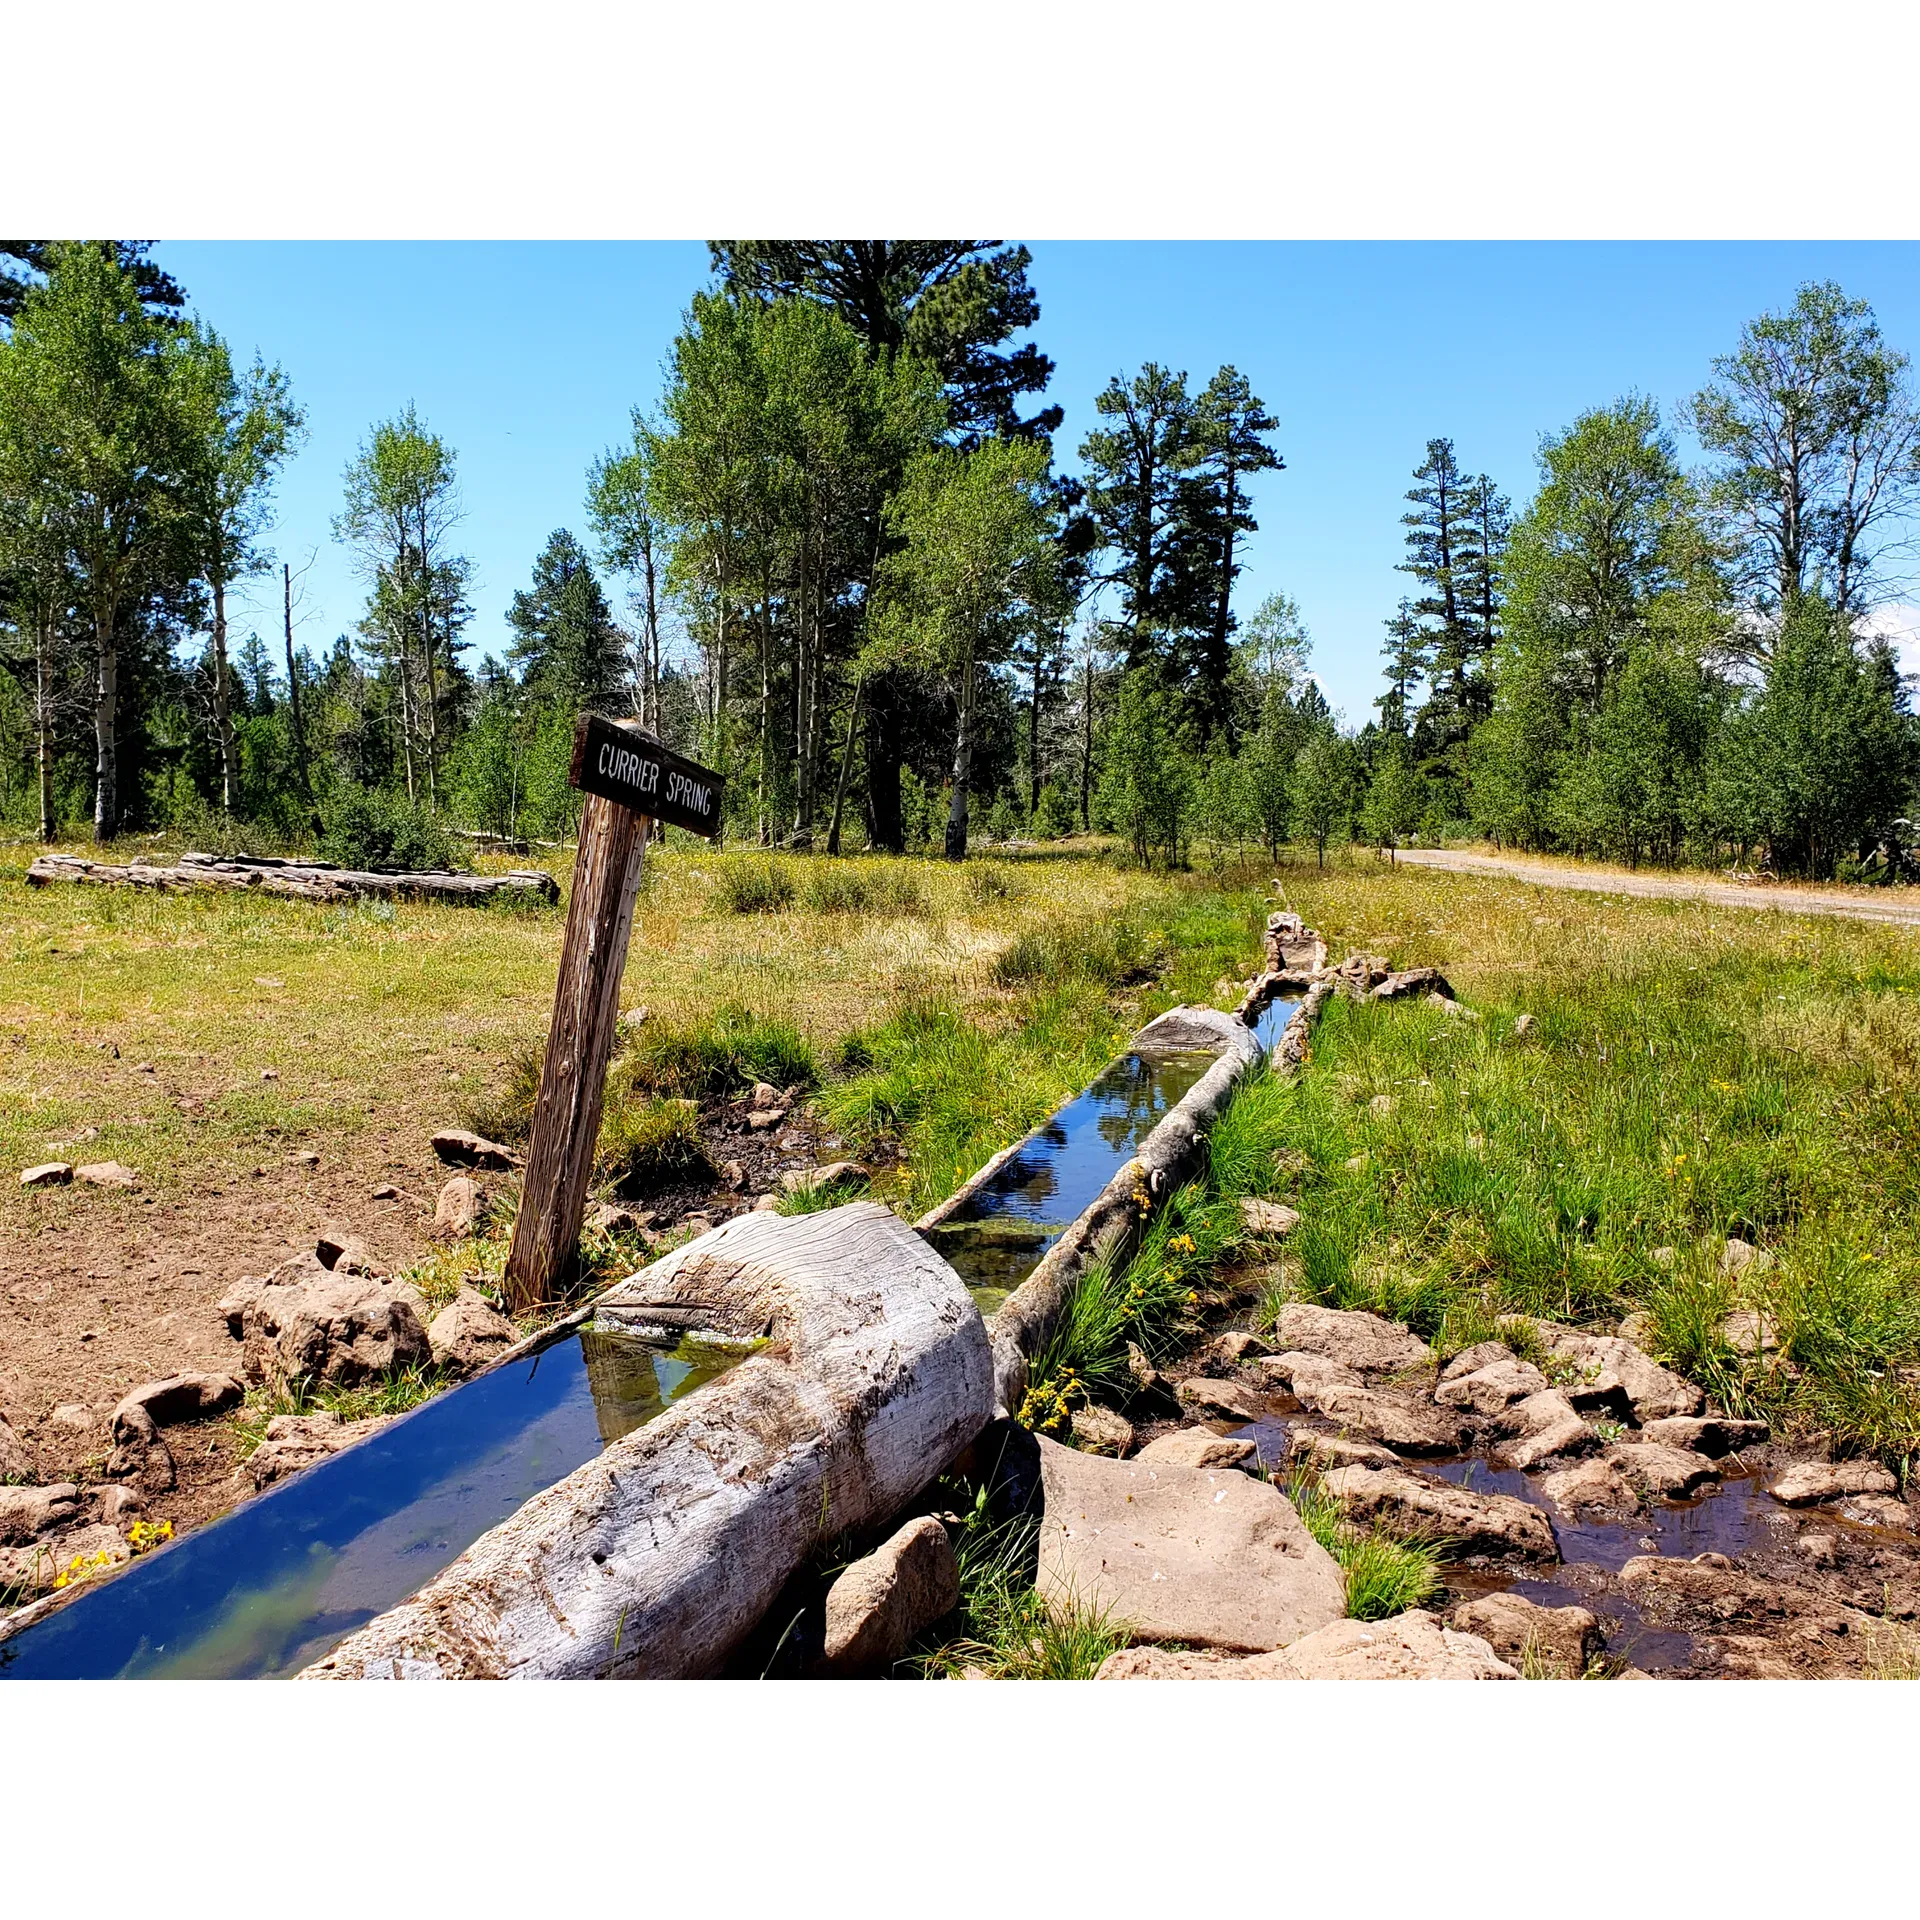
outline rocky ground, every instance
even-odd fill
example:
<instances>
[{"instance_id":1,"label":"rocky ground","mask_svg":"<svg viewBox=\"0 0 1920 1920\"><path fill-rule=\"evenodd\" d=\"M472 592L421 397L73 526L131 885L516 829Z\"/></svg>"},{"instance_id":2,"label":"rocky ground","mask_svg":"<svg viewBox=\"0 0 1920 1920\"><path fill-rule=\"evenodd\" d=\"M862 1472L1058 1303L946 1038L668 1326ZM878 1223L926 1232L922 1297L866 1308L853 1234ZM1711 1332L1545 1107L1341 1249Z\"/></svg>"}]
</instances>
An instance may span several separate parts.
<instances>
[{"instance_id":1,"label":"rocky ground","mask_svg":"<svg viewBox=\"0 0 1920 1920\"><path fill-rule=\"evenodd\" d=\"M380 1424L323 1410L270 1412L293 1380L313 1390L366 1388L425 1368L443 1385L474 1371L521 1336L490 1293L462 1283L446 1302L447 1272L469 1264L459 1250L511 1208L521 1156L513 1147L449 1128L405 1158L389 1153L355 1198L350 1176L303 1154L284 1177L263 1167L243 1202L187 1219L81 1220L16 1247L0 1275L11 1320L0 1375L0 1611L85 1580L204 1522ZM634 1265L648 1253L821 1178L865 1182L793 1095L766 1086L702 1108L701 1133L718 1175L591 1204L587 1223ZM37 1166L37 1184L91 1186L68 1161ZM138 1181L120 1197L138 1204Z\"/></svg>"},{"instance_id":2,"label":"rocky ground","mask_svg":"<svg viewBox=\"0 0 1920 1920\"><path fill-rule=\"evenodd\" d=\"M1628 1339L1533 1322L1511 1324L1538 1362L1491 1341L1440 1364L1414 1336L1375 1316L1294 1304L1282 1310L1271 1339L1229 1332L1177 1368L1143 1381L1133 1420L1111 1412L1078 1421L1078 1442L1128 1454L1094 1470L1209 1476L1178 1494L1192 1514L1207 1512L1224 1475L1313 1469L1357 1525L1448 1541L1445 1598L1359 1638L1349 1621L1326 1643L1336 1668L1445 1678L1485 1657L1458 1640L1469 1633L1516 1671L1545 1676L1840 1677L1882 1673L1908 1659L1903 1623L1920 1615L1920 1514L1883 1469L1774 1443L1763 1426L1716 1415L1696 1386L1656 1364ZM1184 1640L1199 1656L1119 1655L1103 1677L1212 1676L1238 1656L1244 1678L1313 1671L1320 1652L1283 1641L1288 1655L1246 1659L1246 1649L1184 1629L1158 1598L1150 1602L1141 1637Z\"/></svg>"}]
</instances>

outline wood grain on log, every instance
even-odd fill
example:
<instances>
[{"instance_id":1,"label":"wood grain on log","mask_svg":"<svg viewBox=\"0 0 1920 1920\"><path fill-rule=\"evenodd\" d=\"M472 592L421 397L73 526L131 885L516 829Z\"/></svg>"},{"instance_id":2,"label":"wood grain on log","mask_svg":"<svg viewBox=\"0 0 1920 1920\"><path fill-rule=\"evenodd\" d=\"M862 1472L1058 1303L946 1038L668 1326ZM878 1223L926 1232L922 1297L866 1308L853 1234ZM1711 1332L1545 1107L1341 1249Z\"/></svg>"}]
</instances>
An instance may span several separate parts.
<instances>
[{"instance_id":1,"label":"wood grain on log","mask_svg":"<svg viewBox=\"0 0 1920 1920\"><path fill-rule=\"evenodd\" d=\"M536 871L519 871L496 875L436 872L354 870L325 864L251 858L222 859L202 854L187 854L175 866L111 865L69 855L44 855L31 862L26 876L29 886L69 883L135 887L156 891L233 890L328 902L361 898L400 899L475 904L499 895L523 894L550 904L558 900L558 887L551 875Z\"/></svg>"},{"instance_id":2,"label":"wood grain on log","mask_svg":"<svg viewBox=\"0 0 1920 1920\"><path fill-rule=\"evenodd\" d=\"M532 1123L523 1196L504 1273L509 1310L521 1313L548 1302L571 1276L592 1168L618 1011L618 998L650 821L613 801L591 794L582 808L579 845L549 1035Z\"/></svg>"},{"instance_id":3,"label":"wood grain on log","mask_svg":"<svg viewBox=\"0 0 1920 1920\"><path fill-rule=\"evenodd\" d=\"M809 1551L838 1533L888 1522L978 1435L991 1415L992 1373L985 1327L957 1274L886 1208L865 1201L814 1215L742 1214L616 1287L601 1300L595 1324L644 1325L697 1301L717 1332L767 1338L760 1352L606 1450L493 1528L411 1599L359 1629L302 1678L693 1677L714 1672L757 1622Z\"/></svg>"}]
</instances>

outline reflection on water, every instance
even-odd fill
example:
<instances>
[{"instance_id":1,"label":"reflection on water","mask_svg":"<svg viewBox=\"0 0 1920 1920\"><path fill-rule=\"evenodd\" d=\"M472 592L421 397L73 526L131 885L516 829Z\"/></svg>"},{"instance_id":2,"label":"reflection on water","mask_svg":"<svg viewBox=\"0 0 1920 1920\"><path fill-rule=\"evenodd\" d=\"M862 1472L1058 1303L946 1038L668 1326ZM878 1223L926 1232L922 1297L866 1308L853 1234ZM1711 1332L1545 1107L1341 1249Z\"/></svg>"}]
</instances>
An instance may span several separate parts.
<instances>
[{"instance_id":1,"label":"reflection on water","mask_svg":"<svg viewBox=\"0 0 1920 1920\"><path fill-rule=\"evenodd\" d=\"M1129 1053L1028 1136L995 1174L934 1232L935 1243L967 1284L983 1314L991 1314L1037 1264L1047 1249L1094 1200L1152 1129L1199 1080L1217 1056L1197 1051L1153 1056ZM1262 1010L1254 1032L1269 1049L1300 1004L1291 998L1272 1002ZM1029 1238L1017 1239L1004 1229L1019 1222L1031 1229Z\"/></svg>"},{"instance_id":2,"label":"reflection on water","mask_svg":"<svg viewBox=\"0 0 1920 1920\"><path fill-rule=\"evenodd\" d=\"M489 1528L617 1439L736 1363L742 1352L684 1341L672 1349L598 1332L578 1334L440 1396L348 1451L318 1464L0 1644L0 1674L9 1677L252 1677L290 1674L320 1657L346 1634L413 1593Z\"/></svg>"}]
</instances>

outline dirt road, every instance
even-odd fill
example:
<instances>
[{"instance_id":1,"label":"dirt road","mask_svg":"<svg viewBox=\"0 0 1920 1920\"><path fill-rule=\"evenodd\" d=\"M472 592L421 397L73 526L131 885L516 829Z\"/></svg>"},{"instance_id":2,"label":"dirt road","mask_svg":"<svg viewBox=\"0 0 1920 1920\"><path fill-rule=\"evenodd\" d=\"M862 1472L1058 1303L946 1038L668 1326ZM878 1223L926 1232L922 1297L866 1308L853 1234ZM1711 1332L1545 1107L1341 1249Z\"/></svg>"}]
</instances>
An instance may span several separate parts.
<instances>
[{"instance_id":1,"label":"dirt road","mask_svg":"<svg viewBox=\"0 0 1920 1920\"><path fill-rule=\"evenodd\" d=\"M1879 893L1857 888L1812 888L1763 882L1743 884L1673 875L1653 874L1442 849L1404 849L1397 856L1402 863L1465 873L1494 874L1548 887L1652 898L1692 900L1714 905L1825 915L1897 925L1920 926L1920 893L1905 888Z\"/></svg>"}]
</instances>

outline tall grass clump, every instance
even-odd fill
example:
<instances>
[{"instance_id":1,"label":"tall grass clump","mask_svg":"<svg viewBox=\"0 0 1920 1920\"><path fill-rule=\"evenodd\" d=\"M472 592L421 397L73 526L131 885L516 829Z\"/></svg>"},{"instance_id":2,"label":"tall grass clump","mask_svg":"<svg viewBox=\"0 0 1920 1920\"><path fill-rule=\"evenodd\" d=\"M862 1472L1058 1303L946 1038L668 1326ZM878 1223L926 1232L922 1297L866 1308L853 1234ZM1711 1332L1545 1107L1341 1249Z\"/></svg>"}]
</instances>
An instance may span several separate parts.
<instances>
[{"instance_id":1,"label":"tall grass clump","mask_svg":"<svg viewBox=\"0 0 1920 1920\"><path fill-rule=\"evenodd\" d=\"M1422 1605L1439 1590L1442 1543L1426 1537L1357 1528L1346 1517L1340 1502L1326 1489L1318 1471L1308 1468L1298 1471L1287 1483L1285 1493L1311 1534L1341 1567L1345 1584L1345 1615L1362 1621L1385 1619Z\"/></svg>"},{"instance_id":2,"label":"tall grass clump","mask_svg":"<svg viewBox=\"0 0 1920 1920\"><path fill-rule=\"evenodd\" d=\"M715 897L723 910L736 915L779 913L792 905L796 896L796 886L791 866L781 859L727 858L720 865L715 885Z\"/></svg>"},{"instance_id":3,"label":"tall grass clump","mask_svg":"<svg viewBox=\"0 0 1920 1920\"><path fill-rule=\"evenodd\" d=\"M1053 922L1022 930L993 961L993 977L1000 986L1014 987L1041 982L1083 981L1108 989L1152 981L1164 970L1170 954L1166 933L1127 919L1098 925L1076 920Z\"/></svg>"},{"instance_id":4,"label":"tall grass clump","mask_svg":"<svg viewBox=\"0 0 1920 1920\"><path fill-rule=\"evenodd\" d=\"M955 1610L934 1629L912 1663L924 1678L951 1678L971 1668L1002 1679L1091 1679L1108 1656L1129 1644L1131 1633L1105 1609L1076 1603L1049 1605L1034 1588L1039 1521L1029 1514L996 1521L989 1517L983 1492L968 1515L956 1548L961 1598Z\"/></svg>"},{"instance_id":5,"label":"tall grass clump","mask_svg":"<svg viewBox=\"0 0 1920 1920\"><path fill-rule=\"evenodd\" d=\"M623 1193L637 1198L689 1180L710 1178L716 1169L699 1129L697 1107L692 1100L672 1098L653 1099L622 1097L605 1105L597 1146L597 1165Z\"/></svg>"},{"instance_id":6,"label":"tall grass clump","mask_svg":"<svg viewBox=\"0 0 1920 1920\"><path fill-rule=\"evenodd\" d=\"M758 1013L733 1001L707 1016L690 1021L652 1020L638 1030L615 1063L614 1074L621 1085L647 1093L693 1099L722 1097L741 1092L761 1081L783 1088L806 1088L819 1078L818 1060L810 1043L790 1020Z\"/></svg>"},{"instance_id":7,"label":"tall grass clump","mask_svg":"<svg viewBox=\"0 0 1920 1920\"><path fill-rule=\"evenodd\" d=\"M926 899L913 873L888 866L861 865L833 860L810 865L803 893L804 904L811 912L890 917L918 916L926 912Z\"/></svg>"}]
</instances>

